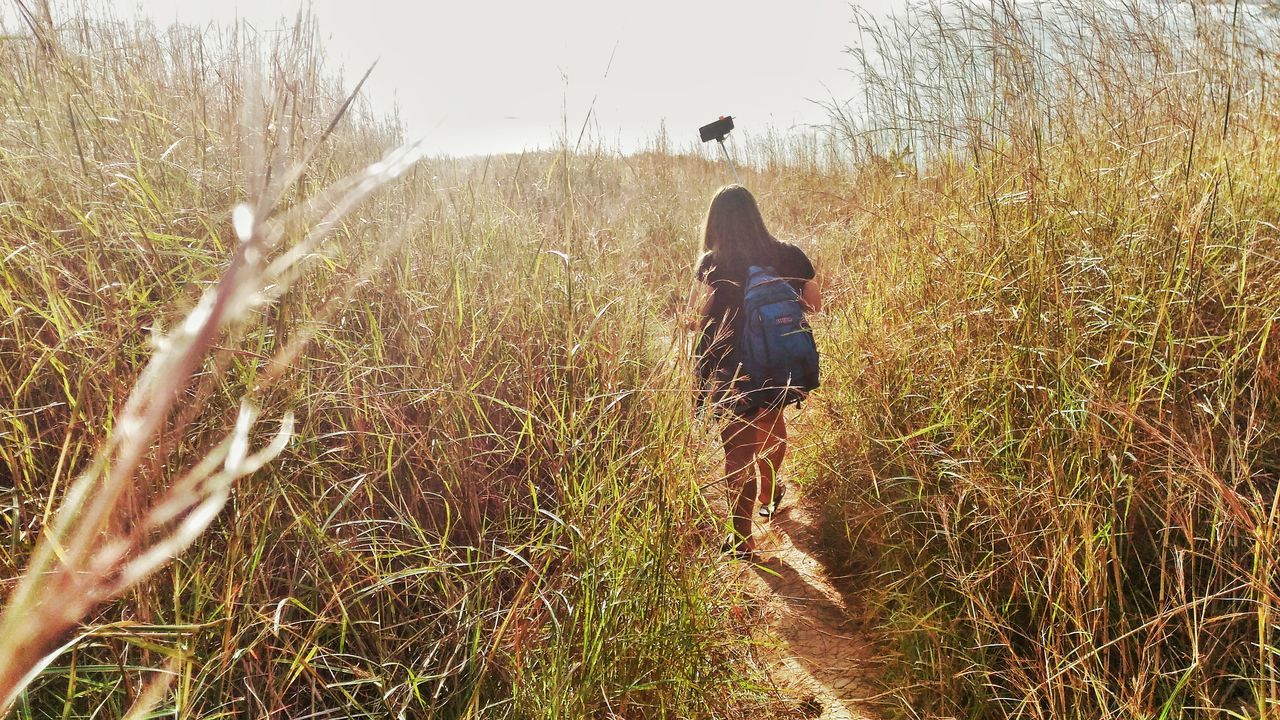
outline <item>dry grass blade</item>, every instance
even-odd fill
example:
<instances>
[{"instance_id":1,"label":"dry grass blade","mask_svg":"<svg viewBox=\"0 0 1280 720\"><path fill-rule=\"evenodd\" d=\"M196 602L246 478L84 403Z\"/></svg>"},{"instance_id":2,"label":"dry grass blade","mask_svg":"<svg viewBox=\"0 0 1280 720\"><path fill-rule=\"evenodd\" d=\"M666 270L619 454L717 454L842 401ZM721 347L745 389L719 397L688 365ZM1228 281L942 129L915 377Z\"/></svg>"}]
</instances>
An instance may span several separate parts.
<instances>
[{"instance_id":1,"label":"dry grass blade","mask_svg":"<svg viewBox=\"0 0 1280 720\"><path fill-rule=\"evenodd\" d=\"M273 440L250 455L249 443L258 411L245 401L232 432L179 480L153 499L142 494L135 478L179 400L185 396L195 374L221 340L272 301L282 297L308 257L314 253L348 213L375 191L404 174L422 156L416 145L396 149L338 187L303 239L274 258L269 255L287 231L277 223L263 222L244 204L233 212L235 230L241 241L229 266L213 290L208 291L172 332L154 338L155 353L129 394L114 430L88 468L70 489L0 617L0 712L9 707L30 680L59 655L55 650L73 628L97 608L126 591L184 551L206 529L228 499L233 481L255 472L284 451L293 430L293 414L287 414Z\"/></svg>"}]
</instances>

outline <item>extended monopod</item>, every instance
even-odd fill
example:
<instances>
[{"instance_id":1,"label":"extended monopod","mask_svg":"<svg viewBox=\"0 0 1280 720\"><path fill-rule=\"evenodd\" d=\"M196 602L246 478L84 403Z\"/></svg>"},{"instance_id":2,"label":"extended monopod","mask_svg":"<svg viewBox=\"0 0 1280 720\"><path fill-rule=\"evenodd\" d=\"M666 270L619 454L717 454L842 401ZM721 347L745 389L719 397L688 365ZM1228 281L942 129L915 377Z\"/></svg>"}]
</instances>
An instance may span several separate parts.
<instances>
[{"instance_id":1,"label":"extended monopod","mask_svg":"<svg viewBox=\"0 0 1280 720\"><path fill-rule=\"evenodd\" d=\"M722 116L716 121L699 128L701 141L705 143L713 139L718 142L734 176L735 182L741 184L735 165L724 143L725 136L734 129L733 116Z\"/></svg>"}]
</instances>

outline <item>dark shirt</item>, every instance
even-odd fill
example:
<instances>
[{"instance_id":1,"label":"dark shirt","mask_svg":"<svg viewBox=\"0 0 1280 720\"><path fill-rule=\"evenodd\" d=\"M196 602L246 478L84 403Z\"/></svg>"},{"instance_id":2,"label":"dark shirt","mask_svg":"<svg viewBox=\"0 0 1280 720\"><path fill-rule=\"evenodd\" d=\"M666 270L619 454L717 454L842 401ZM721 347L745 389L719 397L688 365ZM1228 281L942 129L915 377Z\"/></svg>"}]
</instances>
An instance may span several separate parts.
<instances>
[{"instance_id":1,"label":"dark shirt","mask_svg":"<svg viewBox=\"0 0 1280 720\"><path fill-rule=\"evenodd\" d=\"M746 267L734 272L717 265L712 253L703 254L696 271L697 278L711 287L713 292L708 312L697 347L699 373L705 378L728 357L735 346L742 323L739 312L743 299L742 286L745 280ZM810 261L801 249L788 243L779 243L777 256L757 264L772 266L779 277L788 279L798 293L802 293L805 283L815 277L815 271ZM732 373L732 367L723 369Z\"/></svg>"}]
</instances>

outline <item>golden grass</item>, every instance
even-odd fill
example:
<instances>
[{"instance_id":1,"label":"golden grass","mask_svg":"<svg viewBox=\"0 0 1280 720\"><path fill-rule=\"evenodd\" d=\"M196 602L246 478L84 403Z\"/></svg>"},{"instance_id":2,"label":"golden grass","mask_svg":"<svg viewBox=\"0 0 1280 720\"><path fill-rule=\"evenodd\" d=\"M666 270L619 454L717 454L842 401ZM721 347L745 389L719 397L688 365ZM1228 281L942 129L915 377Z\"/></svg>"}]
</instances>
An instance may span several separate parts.
<instances>
[{"instance_id":1,"label":"golden grass","mask_svg":"<svg viewBox=\"0 0 1280 720\"><path fill-rule=\"evenodd\" d=\"M983 717L1274 717L1280 710L1280 626L1275 617L1280 447L1276 331L1280 305L1280 188L1275 175L1280 114L1270 86L1279 75L1274 16L1246 5L996 5L918 8L894 23L863 27L881 53L864 66L870 116L843 116L843 131L866 161L840 193L855 208L837 251L848 299L831 320L821 446L810 455L838 556L862 572L899 654L903 713Z\"/></svg>"}]
</instances>

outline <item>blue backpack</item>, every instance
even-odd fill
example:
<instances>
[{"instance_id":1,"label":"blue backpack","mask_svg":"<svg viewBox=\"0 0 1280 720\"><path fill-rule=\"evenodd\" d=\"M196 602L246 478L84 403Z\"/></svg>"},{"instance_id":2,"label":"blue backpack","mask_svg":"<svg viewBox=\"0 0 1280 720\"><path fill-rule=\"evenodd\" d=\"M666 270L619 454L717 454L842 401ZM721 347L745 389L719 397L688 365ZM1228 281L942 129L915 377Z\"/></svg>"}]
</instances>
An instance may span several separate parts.
<instances>
[{"instance_id":1,"label":"blue backpack","mask_svg":"<svg viewBox=\"0 0 1280 720\"><path fill-rule=\"evenodd\" d=\"M746 386L756 404L766 406L803 398L804 394L819 386L819 358L812 332L804 321L804 307L796 290L771 267L751 266L748 270L743 299L743 325L738 349Z\"/></svg>"}]
</instances>

